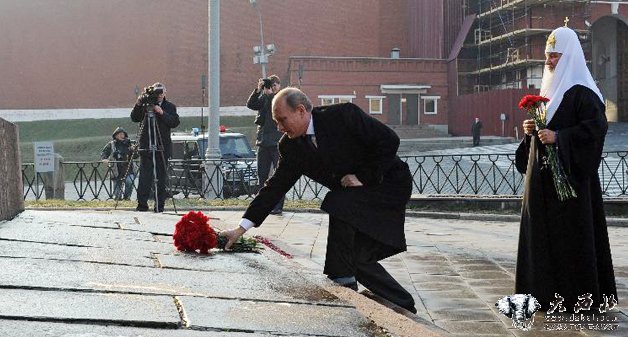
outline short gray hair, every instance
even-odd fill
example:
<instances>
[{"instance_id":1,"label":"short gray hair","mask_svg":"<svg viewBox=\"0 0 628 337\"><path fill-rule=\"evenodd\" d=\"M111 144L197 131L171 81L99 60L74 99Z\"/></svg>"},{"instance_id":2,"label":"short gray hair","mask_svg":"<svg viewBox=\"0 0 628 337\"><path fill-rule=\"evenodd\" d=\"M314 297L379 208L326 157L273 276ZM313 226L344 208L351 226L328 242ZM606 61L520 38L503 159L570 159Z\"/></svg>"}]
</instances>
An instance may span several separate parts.
<instances>
[{"instance_id":1,"label":"short gray hair","mask_svg":"<svg viewBox=\"0 0 628 337\"><path fill-rule=\"evenodd\" d=\"M310 100L307 95L297 88L295 87L286 87L277 93L273 100L273 104L280 99L285 99L286 104L294 111L301 103L305 107L306 111L311 112L313 108L312 102Z\"/></svg>"}]
</instances>

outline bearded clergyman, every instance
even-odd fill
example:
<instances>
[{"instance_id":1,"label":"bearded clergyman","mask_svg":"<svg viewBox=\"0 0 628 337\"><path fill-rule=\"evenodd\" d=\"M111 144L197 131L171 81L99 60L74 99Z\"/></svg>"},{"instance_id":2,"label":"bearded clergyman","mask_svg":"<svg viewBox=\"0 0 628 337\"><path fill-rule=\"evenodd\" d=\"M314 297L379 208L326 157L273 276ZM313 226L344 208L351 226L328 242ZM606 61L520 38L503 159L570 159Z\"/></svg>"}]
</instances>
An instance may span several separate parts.
<instances>
[{"instance_id":1,"label":"bearded clergyman","mask_svg":"<svg viewBox=\"0 0 628 337\"><path fill-rule=\"evenodd\" d=\"M516 271L516 293L530 294L538 300L544 310L548 310L551 302L561 299L564 308L572 312L579 302L578 297L591 298L595 308L607 301L618 301L608 235L598 171L608 126L606 117L604 100L587 67L583 51L576 33L568 27L561 27L551 32L546 45L546 60L540 95L549 99L546 108L546 128L538 130L532 119L523 121L525 137L516 152L516 168L526 176L522 210ZM561 201L555 189L551 170L547 164L547 147L554 147L566 176L576 193L576 197Z\"/></svg>"}]
</instances>

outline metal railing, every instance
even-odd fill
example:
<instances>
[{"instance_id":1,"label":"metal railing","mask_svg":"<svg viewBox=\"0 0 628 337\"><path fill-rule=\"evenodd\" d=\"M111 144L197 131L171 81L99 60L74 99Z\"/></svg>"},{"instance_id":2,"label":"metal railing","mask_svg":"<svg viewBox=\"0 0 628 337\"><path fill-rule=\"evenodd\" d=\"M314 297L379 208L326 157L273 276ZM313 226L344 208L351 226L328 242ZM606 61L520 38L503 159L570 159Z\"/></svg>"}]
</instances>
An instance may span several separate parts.
<instances>
[{"instance_id":1,"label":"metal railing","mask_svg":"<svg viewBox=\"0 0 628 337\"><path fill-rule=\"evenodd\" d=\"M402 160L408 163L413 177L413 194L433 195L520 196L523 191L524 177L515 169L515 154L461 154L450 155L401 156ZM249 199L254 197L259 188L257 181L257 168L255 160L239 160L210 161L200 160L170 160L168 170L170 193L177 198L216 198L221 199L232 198ZM115 179L111 166L98 162L65 162L65 198L69 200L106 200L114 198ZM599 173L603 196L608 197L628 197L628 151L603 152ZM24 199L41 199L44 194L44 174L36 173L32 163L22 164L22 174L24 186ZM302 177L287 194L287 198L295 200L321 200L328 189L306 177ZM137 187L137 177L132 188Z\"/></svg>"}]
</instances>

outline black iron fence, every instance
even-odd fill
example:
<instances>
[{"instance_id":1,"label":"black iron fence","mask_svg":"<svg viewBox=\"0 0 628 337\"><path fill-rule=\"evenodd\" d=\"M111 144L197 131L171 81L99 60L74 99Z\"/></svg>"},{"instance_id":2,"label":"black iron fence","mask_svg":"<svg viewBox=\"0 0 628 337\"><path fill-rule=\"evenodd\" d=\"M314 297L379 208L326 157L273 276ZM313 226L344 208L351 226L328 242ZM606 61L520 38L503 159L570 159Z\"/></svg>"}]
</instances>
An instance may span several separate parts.
<instances>
[{"instance_id":1,"label":"black iron fence","mask_svg":"<svg viewBox=\"0 0 628 337\"><path fill-rule=\"evenodd\" d=\"M408 163L413 176L413 193L427 195L459 195L506 196L521 195L523 191L523 176L515 169L514 154L463 154L451 155L401 156L402 160ZM248 199L254 197L259 188L257 181L257 165L255 161L239 159L214 161L198 160L171 160L168 169L170 192L175 198L235 198ZM64 162L63 187L65 200L106 200L115 198L116 174L112 168L115 162L111 162L107 165L101 162ZM604 196L609 197L621 197L628 196L628 151L604 152L599 170L600 180ZM40 199L53 189L50 185L51 178L48 173L36 173L32 162L22 165L22 174L24 186L24 199ZM288 199L309 200L321 200L327 191L325 187L303 176L288 193ZM137 183L137 177L133 185L134 190Z\"/></svg>"}]
</instances>

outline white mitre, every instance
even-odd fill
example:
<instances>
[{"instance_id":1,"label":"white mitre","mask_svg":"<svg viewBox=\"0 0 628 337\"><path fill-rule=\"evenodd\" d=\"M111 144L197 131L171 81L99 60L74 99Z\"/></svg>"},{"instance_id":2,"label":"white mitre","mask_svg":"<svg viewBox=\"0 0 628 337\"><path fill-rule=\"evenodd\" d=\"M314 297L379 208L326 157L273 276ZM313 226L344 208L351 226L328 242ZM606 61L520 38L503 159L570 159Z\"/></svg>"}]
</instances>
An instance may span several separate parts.
<instances>
[{"instance_id":1,"label":"white mitre","mask_svg":"<svg viewBox=\"0 0 628 337\"><path fill-rule=\"evenodd\" d=\"M587 87L597 94L601 101L604 102L603 97L592 76L586 64L583 51L577 35L573 30L567 27L559 27L550 34L547 40L545 52L547 54L553 52L561 53L562 55L553 72L550 71L547 65L545 66L541 88L540 95L550 99L547 105L547 125L554 115L561 102L566 91L578 84Z\"/></svg>"}]
</instances>

